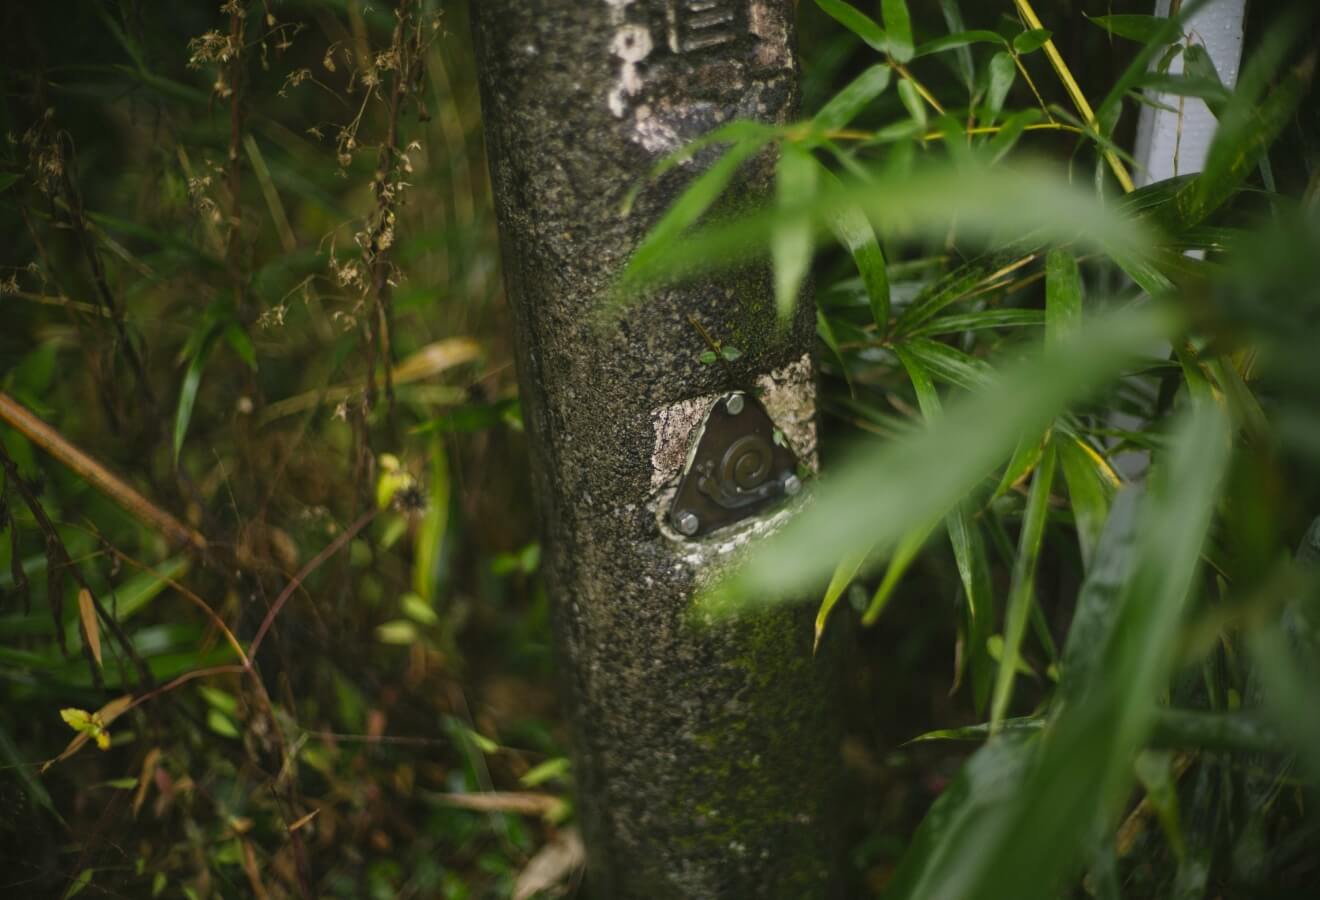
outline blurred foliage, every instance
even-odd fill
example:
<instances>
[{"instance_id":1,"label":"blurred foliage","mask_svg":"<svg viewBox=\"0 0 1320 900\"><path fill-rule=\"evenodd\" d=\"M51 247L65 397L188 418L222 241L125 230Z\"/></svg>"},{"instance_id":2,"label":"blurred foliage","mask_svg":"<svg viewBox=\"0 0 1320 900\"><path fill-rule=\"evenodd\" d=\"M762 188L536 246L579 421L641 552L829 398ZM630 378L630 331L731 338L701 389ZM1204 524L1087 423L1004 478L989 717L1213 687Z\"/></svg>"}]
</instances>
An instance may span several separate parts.
<instances>
[{"instance_id":1,"label":"blurred foliage","mask_svg":"<svg viewBox=\"0 0 1320 900\"><path fill-rule=\"evenodd\" d=\"M156 6L132 0L4 5L0 165L4 538L0 543L0 892L13 896L530 897L529 860L566 860L549 890L575 889L570 773L549 681L548 637L464 6L440 1L277 0ZM806 119L779 129L734 122L703 141L723 153L640 247L623 282L629 288L759 254L774 263L779 308L789 310L810 272L817 286L826 477L810 506L709 603L820 589L819 634L860 619L849 687L850 893L899 897L1308 897L1320 881L1314 778L1320 773L1320 719L1315 715L1320 409L1320 186L1309 3L1255 4L1240 83L1227 90L1179 24L1149 18L1149 3L1091 0L850 4L801 3ZM1204 173L1133 189L1132 134L1145 87L1205 100L1221 122ZM780 158L774 203L746 221L702 221L741 163L770 147ZM25 407L54 428L54 437L11 426Z\"/></svg>"}]
</instances>

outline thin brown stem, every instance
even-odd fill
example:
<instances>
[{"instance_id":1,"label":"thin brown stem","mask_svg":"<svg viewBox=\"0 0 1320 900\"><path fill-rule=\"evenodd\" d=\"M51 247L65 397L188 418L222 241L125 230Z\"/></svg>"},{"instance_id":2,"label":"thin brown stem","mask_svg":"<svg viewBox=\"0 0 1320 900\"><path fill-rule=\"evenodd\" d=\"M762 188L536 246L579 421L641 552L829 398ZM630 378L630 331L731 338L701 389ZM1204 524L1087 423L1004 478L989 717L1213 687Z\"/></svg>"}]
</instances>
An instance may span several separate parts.
<instances>
[{"instance_id":1,"label":"thin brown stem","mask_svg":"<svg viewBox=\"0 0 1320 900\"><path fill-rule=\"evenodd\" d=\"M69 441L7 393L0 391L0 418L62 464L69 468L144 524L172 540L198 550L205 550L209 544L204 536L152 503L104 466Z\"/></svg>"}]
</instances>

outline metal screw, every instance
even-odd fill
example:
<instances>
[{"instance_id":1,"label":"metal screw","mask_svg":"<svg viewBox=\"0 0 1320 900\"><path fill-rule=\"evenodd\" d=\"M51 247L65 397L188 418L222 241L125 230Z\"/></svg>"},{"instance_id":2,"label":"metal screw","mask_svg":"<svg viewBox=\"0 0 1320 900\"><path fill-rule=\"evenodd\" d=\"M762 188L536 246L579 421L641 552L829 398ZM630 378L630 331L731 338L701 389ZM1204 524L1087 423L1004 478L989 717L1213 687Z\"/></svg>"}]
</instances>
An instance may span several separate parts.
<instances>
[{"instance_id":1,"label":"metal screw","mask_svg":"<svg viewBox=\"0 0 1320 900\"><path fill-rule=\"evenodd\" d=\"M680 513L676 516L675 523L678 530L685 535L694 535L700 526L699 518L692 511L685 511Z\"/></svg>"},{"instance_id":2,"label":"metal screw","mask_svg":"<svg viewBox=\"0 0 1320 900\"><path fill-rule=\"evenodd\" d=\"M784 494L791 497L799 494L802 488L802 483L800 479L796 474L791 473L787 473L781 477L780 482Z\"/></svg>"},{"instance_id":3,"label":"metal screw","mask_svg":"<svg viewBox=\"0 0 1320 900\"><path fill-rule=\"evenodd\" d=\"M744 408L744 398L742 394L734 394L726 400L726 409L729 414L734 415L741 413Z\"/></svg>"}]
</instances>

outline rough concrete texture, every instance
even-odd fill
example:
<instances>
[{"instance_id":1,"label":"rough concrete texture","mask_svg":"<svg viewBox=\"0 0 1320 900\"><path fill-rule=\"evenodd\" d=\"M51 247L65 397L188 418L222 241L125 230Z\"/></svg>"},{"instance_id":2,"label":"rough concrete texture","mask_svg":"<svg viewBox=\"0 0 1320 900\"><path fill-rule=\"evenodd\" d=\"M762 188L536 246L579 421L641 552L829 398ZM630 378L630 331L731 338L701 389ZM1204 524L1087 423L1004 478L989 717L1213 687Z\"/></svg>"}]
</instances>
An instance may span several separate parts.
<instances>
[{"instance_id":1,"label":"rough concrete texture","mask_svg":"<svg viewBox=\"0 0 1320 900\"><path fill-rule=\"evenodd\" d=\"M472 5L490 164L503 246L505 279L517 327L518 362L554 616L557 658L574 739L574 773L590 864L589 890L602 899L827 896L837 848L829 806L838 758L831 656L812 658L811 606L783 606L735 621L699 623L691 613L696 592L738 547L793 513L784 507L698 542L683 540L659 522L704 409L721 392L744 389L760 396L802 460L814 461L814 409L810 357L814 317L808 303L786 328L776 324L770 275L762 265L649 293L604 326L596 312L638 241L710 156L703 153L645 189L628 217L619 213L626 194L667 152L735 117L782 123L794 115L797 92L791 0L479 0ZM773 157L752 163L721 211L743 209L767 196ZM716 338L744 351L735 363L700 364L704 343L689 314Z\"/></svg>"}]
</instances>

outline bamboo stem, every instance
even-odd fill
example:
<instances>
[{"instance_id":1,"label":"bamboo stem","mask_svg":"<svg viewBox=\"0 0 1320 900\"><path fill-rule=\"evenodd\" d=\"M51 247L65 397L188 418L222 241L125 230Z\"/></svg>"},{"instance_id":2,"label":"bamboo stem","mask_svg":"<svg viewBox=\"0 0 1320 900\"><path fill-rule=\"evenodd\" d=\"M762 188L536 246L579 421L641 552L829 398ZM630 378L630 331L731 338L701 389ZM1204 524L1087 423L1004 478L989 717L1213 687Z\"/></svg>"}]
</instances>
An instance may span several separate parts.
<instances>
[{"instance_id":1,"label":"bamboo stem","mask_svg":"<svg viewBox=\"0 0 1320 900\"><path fill-rule=\"evenodd\" d=\"M1053 41L1049 39L1043 44L1046 54L1082 118L1098 135L1100 132L1098 121L1092 108ZM1105 149L1101 153L1124 191L1131 192L1135 187L1132 179L1121 159L1111 149ZM1029 28L1035 30L1043 29L1044 26L1031 5L1030 0L1015 0L1016 6Z\"/></svg>"}]
</instances>

